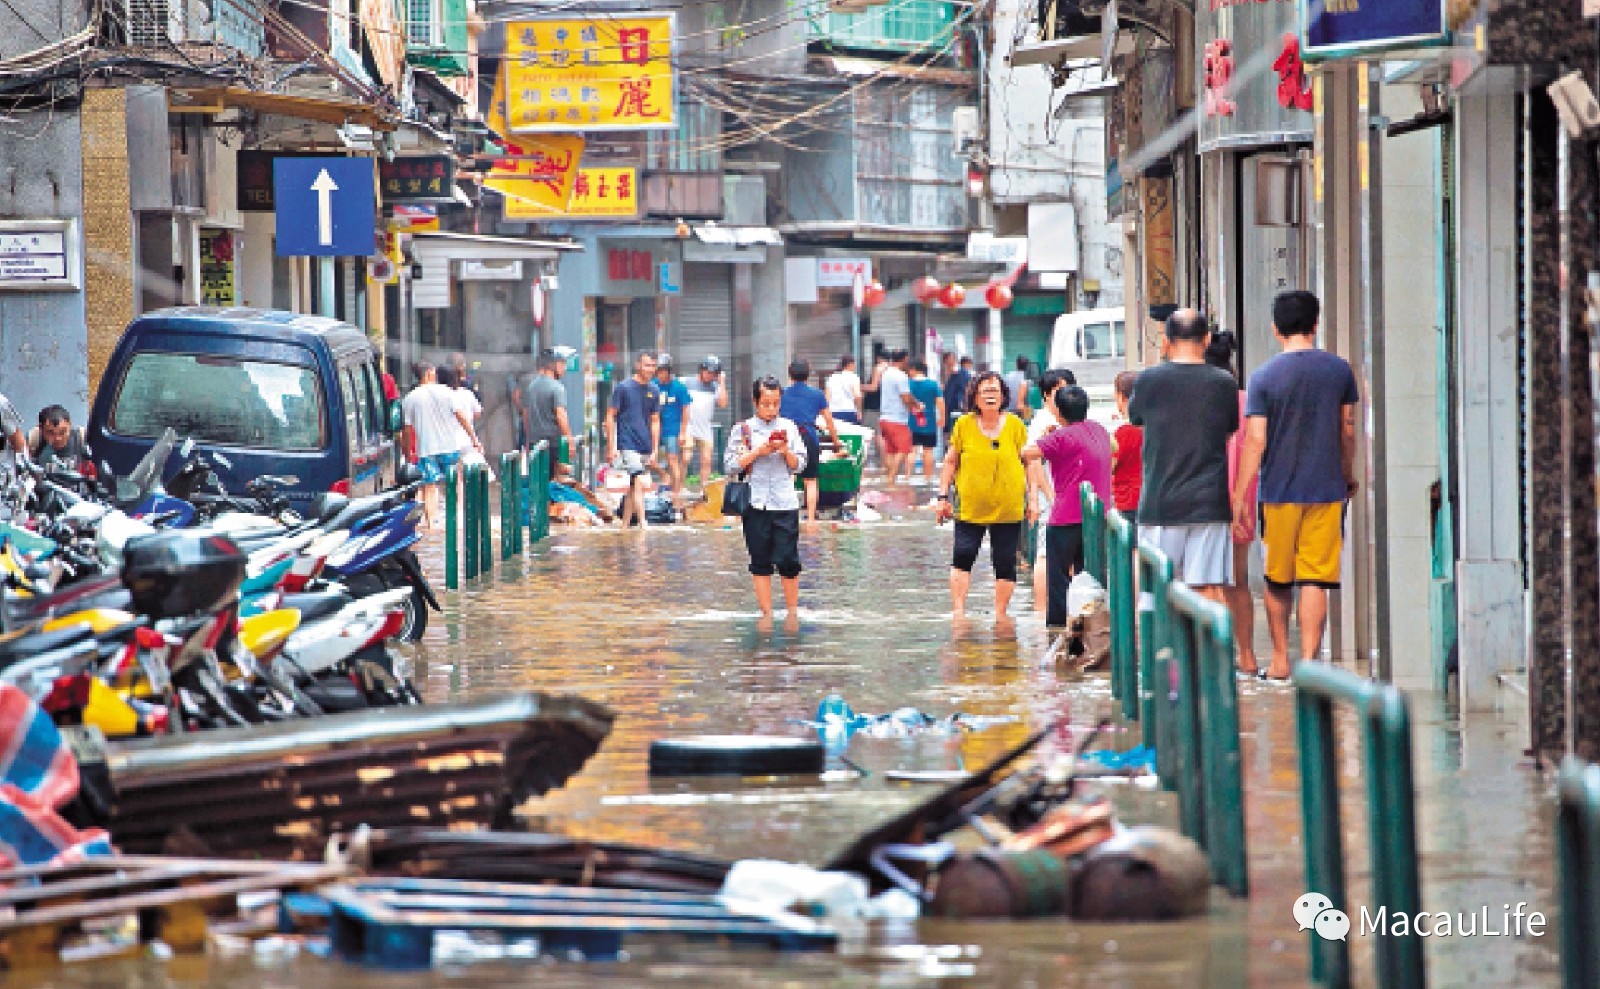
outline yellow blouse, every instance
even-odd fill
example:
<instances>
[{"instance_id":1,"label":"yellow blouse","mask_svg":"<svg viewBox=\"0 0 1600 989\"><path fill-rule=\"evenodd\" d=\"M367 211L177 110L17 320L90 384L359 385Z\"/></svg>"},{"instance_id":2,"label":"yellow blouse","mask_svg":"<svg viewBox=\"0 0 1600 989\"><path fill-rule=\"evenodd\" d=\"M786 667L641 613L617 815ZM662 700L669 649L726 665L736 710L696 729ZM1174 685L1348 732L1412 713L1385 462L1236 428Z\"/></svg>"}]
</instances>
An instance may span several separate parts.
<instances>
[{"instance_id":1,"label":"yellow blouse","mask_svg":"<svg viewBox=\"0 0 1600 989\"><path fill-rule=\"evenodd\" d=\"M977 415L969 413L958 418L952 430L949 447L960 456L956 479L956 492L959 498L958 519L980 525L1021 522L1024 517L1026 486L1025 468L1020 454L1027 442L1027 428L1014 414L1004 413L998 440L984 435Z\"/></svg>"}]
</instances>

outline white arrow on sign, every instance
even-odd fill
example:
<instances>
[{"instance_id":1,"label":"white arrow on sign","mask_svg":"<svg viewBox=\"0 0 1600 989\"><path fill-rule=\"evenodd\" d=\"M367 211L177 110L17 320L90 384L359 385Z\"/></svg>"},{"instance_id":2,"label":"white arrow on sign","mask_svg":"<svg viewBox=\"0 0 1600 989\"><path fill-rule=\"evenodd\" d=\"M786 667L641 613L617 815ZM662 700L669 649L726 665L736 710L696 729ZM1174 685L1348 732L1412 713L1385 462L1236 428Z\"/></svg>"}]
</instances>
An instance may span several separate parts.
<instances>
[{"instance_id":1,"label":"white arrow on sign","mask_svg":"<svg viewBox=\"0 0 1600 989\"><path fill-rule=\"evenodd\" d=\"M326 168L322 168L310 188L318 194L319 224L318 242L323 246L331 246L333 242L333 231L331 194L339 188L329 174Z\"/></svg>"}]
</instances>

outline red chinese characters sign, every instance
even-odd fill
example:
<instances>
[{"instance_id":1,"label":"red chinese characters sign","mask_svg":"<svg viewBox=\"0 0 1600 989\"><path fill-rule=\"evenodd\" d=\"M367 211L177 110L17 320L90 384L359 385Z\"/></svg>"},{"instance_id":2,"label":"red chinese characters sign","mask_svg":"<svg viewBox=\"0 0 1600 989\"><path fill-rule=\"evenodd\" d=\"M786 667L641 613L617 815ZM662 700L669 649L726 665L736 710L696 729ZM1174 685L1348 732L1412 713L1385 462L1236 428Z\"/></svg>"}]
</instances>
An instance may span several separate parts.
<instances>
[{"instance_id":1,"label":"red chinese characters sign","mask_svg":"<svg viewBox=\"0 0 1600 989\"><path fill-rule=\"evenodd\" d=\"M651 16L517 21L507 24L506 59L507 124L512 132L672 129L676 126L672 47L672 16Z\"/></svg>"},{"instance_id":2,"label":"red chinese characters sign","mask_svg":"<svg viewBox=\"0 0 1600 989\"><path fill-rule=\"evenodd\" d=\"M654 265L652 252L644 250L612 248L606 251L606 271L609 279L616 282L637 281L652 282L654 277Z\"/></svg>"}]
</instances>

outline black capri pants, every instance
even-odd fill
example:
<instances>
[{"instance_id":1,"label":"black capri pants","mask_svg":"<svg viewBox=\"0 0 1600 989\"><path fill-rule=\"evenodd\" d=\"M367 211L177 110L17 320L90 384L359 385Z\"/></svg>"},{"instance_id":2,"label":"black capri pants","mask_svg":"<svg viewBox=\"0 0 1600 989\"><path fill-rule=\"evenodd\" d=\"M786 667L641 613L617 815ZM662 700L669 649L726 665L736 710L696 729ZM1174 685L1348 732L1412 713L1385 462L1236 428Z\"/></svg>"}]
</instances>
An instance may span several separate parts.
<instances>
[{"instance_id":1,"label":"black capri pants","mask_svg":"<svg viewBox=\"0 0 1600 989\"><path fill-rule=\"evenodd\" d=\"M798 476L803 479L815 479L819 477L820 443L816 429L802 426L799 430L806 453L806 464Z\"/></svg>"},{"instance_id":2,"label":"black capri pants","mask_svg":"<svg viewBox=\"0 0 1600 989\"><path fill-rule=\"evenodd\" d=\"M1073 576L1084 569L1083 528L1081 524L1047 525L1045 534L1047 551L1047 626L1053 628L1065 627L1069 620L1067 605L1068 593Z\"/></svg>"},{"instance_id":3,"label":"black capri pants","mask_svg":"<svg viewBox=\"0 0 1600 989\"><path fill-rule=\"evenodd\" d=\"M754 576L771 577L774 572L786 579L798 577L802 569L798 550L799 510L767 510L752 508L742 516L743 534L750 559L749 572Z\"/></svg>"},{"instance_id":4,"label":"black capri pants","mask_svg":"<svg viewBox=\"0 0 1600 989\"><path fill-rule=\"evenodd\" d=\"M1018 553L1023 525L1021 521L1010 523L977 524L956 520L955 526L952 561L952 568L970 573L976 560L986 532L989 537L992 566L997 580L1015 582L1017 578Z\"/></svg>"}]
</instances>

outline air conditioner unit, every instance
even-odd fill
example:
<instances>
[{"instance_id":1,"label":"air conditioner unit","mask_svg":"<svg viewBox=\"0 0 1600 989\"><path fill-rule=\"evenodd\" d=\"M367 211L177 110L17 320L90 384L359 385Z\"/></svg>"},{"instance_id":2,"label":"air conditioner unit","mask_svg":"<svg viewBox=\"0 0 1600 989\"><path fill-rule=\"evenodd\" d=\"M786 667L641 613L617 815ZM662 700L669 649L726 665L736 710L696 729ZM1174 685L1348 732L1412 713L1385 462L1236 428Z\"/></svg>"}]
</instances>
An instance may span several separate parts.
<instances>
[{"instance_id":1,"label":"air conditioner unit","mask_svg":"<svg viewBox=\"0 0 1600 989\"><path fill-rule=\"evenodd\" d=\"M127 45L131 47L160 48L170 47L173 43L187 40L185 20L185 0L122 0Z\"/></svg>"},{"instance_id":2,"label":"air conditioner unit","mask_svg":"<svg viewBox=\"0 0 1600 989\"><path fill-rule=\"evenodd\" d=\"M979 107L974 106L962 106L954 109L952 115L953 155L960 158L966 158L983 143L983 136L981 132L981 120Z\"/></svg>"}]
</instances>

